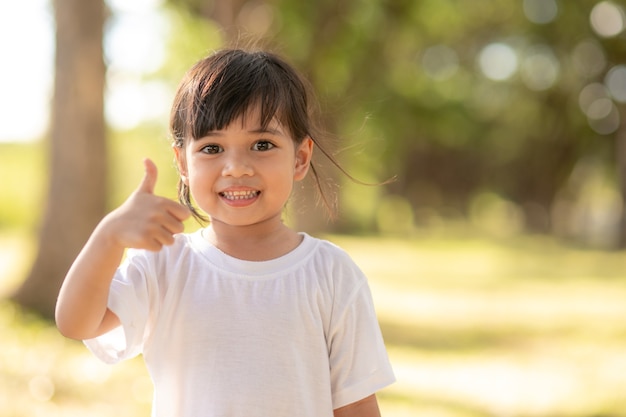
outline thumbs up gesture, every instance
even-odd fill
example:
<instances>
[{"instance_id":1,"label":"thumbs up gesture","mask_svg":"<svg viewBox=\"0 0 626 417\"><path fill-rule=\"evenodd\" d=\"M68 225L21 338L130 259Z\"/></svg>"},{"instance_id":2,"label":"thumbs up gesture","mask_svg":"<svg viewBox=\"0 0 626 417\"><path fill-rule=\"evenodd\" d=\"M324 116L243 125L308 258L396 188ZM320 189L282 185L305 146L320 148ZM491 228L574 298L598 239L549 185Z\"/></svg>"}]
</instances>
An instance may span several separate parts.
<instances>
[{"instance_id":1,"label":"thumbs up gesture","mask_svg":"<svg viewBox=\"0 0 626 417\"><path fill-rule=\"evenodd\" d=\"M158 170L156 166L152 160L146 158L143 162L144 164L145 173L143 178L141 182L136 191L140 193L154 194L156 183L158 176Z\"/></svg>"},{"instance_id":2,"label":"thumbs up gesture","mask_svg":"<svg viewBox=\"0 0 626 417\"><path fill-rule=\"evenodd\" d=\"M154 195L154 191L157 179L158 170L154 162L149 159L144 159L145 174L138 187L120 207L113 211L105 218L100 227L106 228L106 233L109 237L111 242L121 247L143 249L158 251L165 245L171 245L174 241L174 234L181 233L184 229L183 221L191 215L188 208L176 202L166 198Z\"/></svg>"}]
</instances>

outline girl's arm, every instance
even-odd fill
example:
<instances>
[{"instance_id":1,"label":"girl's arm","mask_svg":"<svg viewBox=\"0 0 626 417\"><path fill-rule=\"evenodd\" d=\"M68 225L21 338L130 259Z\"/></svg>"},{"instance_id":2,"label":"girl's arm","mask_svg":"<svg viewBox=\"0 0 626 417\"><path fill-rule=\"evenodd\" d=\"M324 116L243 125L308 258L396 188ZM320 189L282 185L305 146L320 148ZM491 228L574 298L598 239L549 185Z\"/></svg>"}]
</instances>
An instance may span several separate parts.
<instances>
[{"instance_id":1,"label":"girl's arm","mask_svg":"<svg viewBox=\"0 0 626 417\"><path fill-rule=\"evenodd\" d=\"M375 394L372 395L361 400L345 406L334 410L334 417L381 417L377 401Z\"/></svg>"},{"instance_id":2,"label":"girl's arm","mask_svg":"<svg viewBox=\"0 0 626 417\"><path fill-rule=\"evenodd\" d=\"M189 215L189 209L173 201L153 195L158 170L152 161L144 160L146 173L139 187L124 204L105 217L96 228L68 272L62 285L56 307L56 323L61 333L67 337L80 340L96 337L119 325L119 320L107 307L110 283L127 247L157 251L164 245L172 244L174 240L173 235L183 231L183 222Z\"/></svg>"}]
</instances>

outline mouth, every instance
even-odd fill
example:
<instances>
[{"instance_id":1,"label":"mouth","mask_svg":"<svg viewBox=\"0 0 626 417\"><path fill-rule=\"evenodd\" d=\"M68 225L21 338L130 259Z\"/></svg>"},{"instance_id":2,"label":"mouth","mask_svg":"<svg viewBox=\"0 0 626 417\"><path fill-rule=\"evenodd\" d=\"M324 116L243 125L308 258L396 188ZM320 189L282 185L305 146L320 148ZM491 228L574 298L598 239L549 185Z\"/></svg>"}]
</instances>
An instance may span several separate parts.
<instances>
[{"instance_id":1,"label":"mouth","mask_svg":"<svg viewBox=\"0 0 626 417\"><path fill-rule=\"evenodd\" d=\"M261 192L257 190L239 190L237 191L224 191L219 193L219 195L227 200L231 201L235 201L248 200L256 198Z\"/></svg>"}]
</instances>

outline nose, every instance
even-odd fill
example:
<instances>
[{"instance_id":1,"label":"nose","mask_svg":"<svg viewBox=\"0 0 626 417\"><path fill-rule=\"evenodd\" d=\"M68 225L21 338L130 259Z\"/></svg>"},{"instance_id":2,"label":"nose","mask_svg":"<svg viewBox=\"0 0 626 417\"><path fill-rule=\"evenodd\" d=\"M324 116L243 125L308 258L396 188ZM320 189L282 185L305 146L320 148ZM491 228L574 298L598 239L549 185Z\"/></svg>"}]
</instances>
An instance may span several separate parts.
<instances>
[{"instance_id":1,"label":"nose","mask_svg":"<svg viewBox=\"0 0 626 417\"><path fill-rule=\"evenodd\" d=\"M251 162L248 156L243 152L237 152L233 151L226 155L225 154L224 165L222 171L222 176L228 176L237 178L245 176L252 176L254 172Z\"/></svg>"}]
</instances>

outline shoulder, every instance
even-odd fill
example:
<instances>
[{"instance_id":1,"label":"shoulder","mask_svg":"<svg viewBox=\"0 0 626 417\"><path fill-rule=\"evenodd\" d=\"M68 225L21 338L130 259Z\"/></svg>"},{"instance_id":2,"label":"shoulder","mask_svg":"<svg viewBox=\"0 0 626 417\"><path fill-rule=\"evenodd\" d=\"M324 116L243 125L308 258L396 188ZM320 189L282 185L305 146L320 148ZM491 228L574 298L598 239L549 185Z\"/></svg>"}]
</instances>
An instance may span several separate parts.
<instances>
[{"instance_id":1,"label":"shoulder","mask_svg":"<svg viewBox=\"0 0 626 417\"><path fill-rule=\"evenodd\" d=\"M335 281L339 281L345 285L349 286L366 281L365 275L346 250L335 244L327 240L317 238L306 235L308 239L311 239L315 241L314 249L311 254L311 264L317 271L324 271Z\"/></svg>"},{"instance_id":2,"label":"shoulder","mask_svg":"<svg viewBox=\"0 0 626 417\"><path fill-rule=\"evenodd\" d=\"M323 258L328 262L335 262L356 265L355 263L348 253L342 248L329 240L313 237L307 234L303 234L306 240L313 242L311 246L313 248L313 256Z\"/></svg>"}]
</instances>

